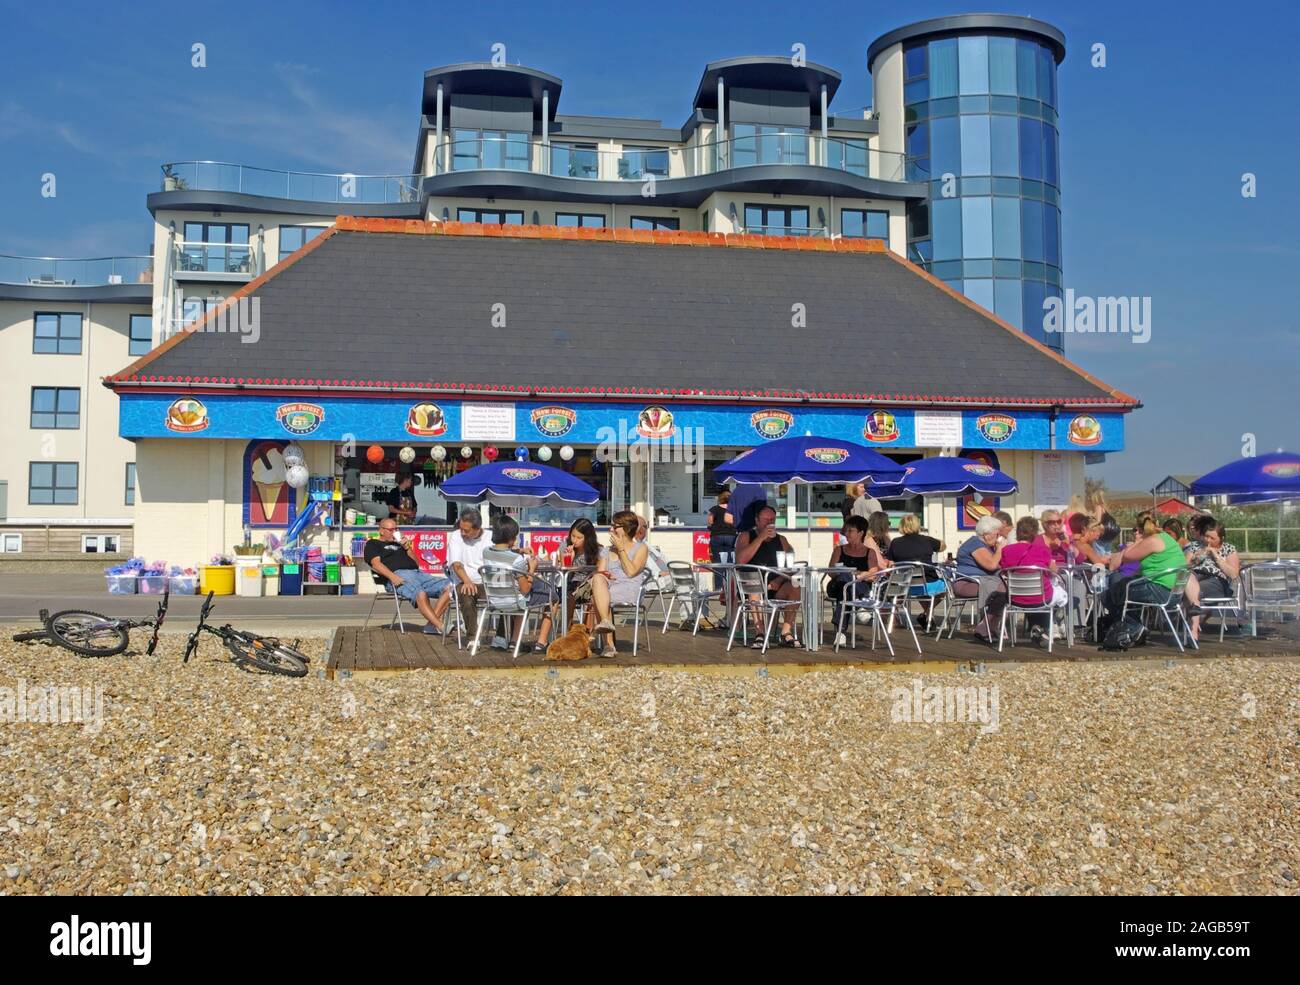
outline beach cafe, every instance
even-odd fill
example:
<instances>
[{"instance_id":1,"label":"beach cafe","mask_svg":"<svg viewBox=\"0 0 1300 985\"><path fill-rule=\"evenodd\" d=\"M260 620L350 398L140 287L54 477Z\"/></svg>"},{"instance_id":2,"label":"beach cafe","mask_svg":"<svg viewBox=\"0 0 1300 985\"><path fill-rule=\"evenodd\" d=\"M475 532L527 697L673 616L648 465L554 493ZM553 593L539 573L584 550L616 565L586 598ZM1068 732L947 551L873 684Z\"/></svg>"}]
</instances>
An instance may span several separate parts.
<instances>
[{"instance_id":1,"label":"beach cafe","mask_svg":"<svg viewBox=\"0 0 1300 985\"><path fill-rule=\"evenodd\" d=\"M120 398L120 432L137 446L136 553L186 564L229 552L249 531L359 554L402 477L410 475L416 521L402 524L430 567L439 567L459 504L440 496L439 485L462 470L487 461L541 462L570 472L598 490L601 499L588 507L526 506L516 514L534 542L552 548L580 515L602 526L616 510L631 509L650 519L652 540L671 561L707 558L706 514L719 492L712 470L746 449L786 436L814 434L867 445L901 464L937 454L962 455L1017 477L1014 495L884 499L887 512L916 512L929 532L954 546L984 513L1006 508L1016 516L1064 504L1083 487L1083 463L1123 449L1126 415L1139 404L872 241L339 218L337 225L240 290L225 305L104 381ZM841 523L842 484L770 486L765 492L800 554L824 564ZM219 331L237 305L257 322L255 333Z\"/></svg>"}]
</instances>

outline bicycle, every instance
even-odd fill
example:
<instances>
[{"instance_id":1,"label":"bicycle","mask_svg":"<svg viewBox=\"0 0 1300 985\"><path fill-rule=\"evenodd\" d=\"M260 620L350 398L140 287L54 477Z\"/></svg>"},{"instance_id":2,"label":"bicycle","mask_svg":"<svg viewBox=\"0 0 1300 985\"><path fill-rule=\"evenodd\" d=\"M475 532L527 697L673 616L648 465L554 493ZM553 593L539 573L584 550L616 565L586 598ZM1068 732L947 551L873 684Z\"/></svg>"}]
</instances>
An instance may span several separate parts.
<instances>
[{"instance_id":1,"label":"bicycle","mask_svg":"<svg viewBox=\"0 0 1300 985\"><path fill-rule=\"evenodd\" d=\"M186 663L197 653L201 633L207 633L218 637L230 653L234 664L245 671L251 667L270 673L299 678L307 675L309 658L298 649L300 640L288 645L275 638L235 629L229 623L215 628L206 622L214 606L212 601L214 593L210 592L202 606L197 626L188 639L182 663Z\"/></svg>"},{"instance_id":2,"label":"bicycle","mask_svg":"<svg viewBox=\"0 0 1300 985\"><path fill-rule=\"evenodd\" d=\"M129 646L131 629L153 627L153 632L145 652L147 656L154 654L169 605L169 592L164 591L153 619L121 619L86 610L61 610L52 614L46 609L40 610L39 617L44 627L40 630L17 633L12 637L15 642L42 642L59 645L81 656L104 657L122 653Z\"/></svg>"}]
</instances>

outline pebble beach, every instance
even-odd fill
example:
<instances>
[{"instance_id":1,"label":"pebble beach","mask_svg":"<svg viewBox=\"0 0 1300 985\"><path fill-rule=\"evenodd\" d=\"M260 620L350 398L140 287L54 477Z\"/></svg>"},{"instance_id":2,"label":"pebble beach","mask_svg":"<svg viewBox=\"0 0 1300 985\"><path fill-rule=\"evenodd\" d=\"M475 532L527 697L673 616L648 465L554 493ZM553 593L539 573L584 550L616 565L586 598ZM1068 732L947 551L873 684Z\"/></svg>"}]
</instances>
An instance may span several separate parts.
<instances>
[{"instance_id":1,"label":"pebble beach","mask_svg":"<svg viewBox=\"0 0 1300 985\"><path fill-rule=\"evenodd\" d=\"M1131 661L1010 665L975 674L843 670L787 676L710 676L636 669L578 678L415 672L368 680L287 679L243 673L207 641L197 661L181 665L184 636L164 636L158 654L87 660L53 648L12 643L6 626L0 644L0 894L1297 894L1300 861L1300 660L1212 660L1168 666ZM922 705L928 688L979 688L983 719L954 721L941 705ZM81 698L73 721L49 722L48 684ZM315 667L324 665L324 642L305 642Z\"/></svg>"}]
</instances>

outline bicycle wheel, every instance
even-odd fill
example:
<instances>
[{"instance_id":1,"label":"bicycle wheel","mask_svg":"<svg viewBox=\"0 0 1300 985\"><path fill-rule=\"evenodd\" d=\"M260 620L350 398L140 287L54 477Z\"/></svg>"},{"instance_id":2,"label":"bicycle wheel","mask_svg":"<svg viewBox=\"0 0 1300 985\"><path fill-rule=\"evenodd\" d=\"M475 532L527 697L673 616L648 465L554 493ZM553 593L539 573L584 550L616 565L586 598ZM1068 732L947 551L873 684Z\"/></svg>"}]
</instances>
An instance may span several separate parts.
<instances>
[{"instance_id":1,"label":"bicycle wheel","mask_svg":"<svg viewBox=\"0 0 1300 985\"><path fill-rule=\"evenodd\" d=\"M12 639L15 642L34 642L39 641L52 642L46 630L30 631L13 634Z\"/></svg>"},{"instance_id":2,"label":"bicycle wheel","mask_svg":"<svg viewBox=\"0 0 1300 985\"><path fill-rule=\"evenodd\" d=\"M101 614L84 610L64 610L51 615L47 623L48 634L55 642L79 655L97 657L116 655L124 651L129 643L129 633L119 625L119 621Z\"/></svg>"},{"instance_id":3,"label":"bicycle wheel","mask_svg":"<svg viewBox=\"0 0 1300 985\"><path fill-rule=\"evenodd\" d=\"M300 678L308 674L307 659L304 655L273 638L266 638L248 634L237 634L227 639L226 645L240 666L249 665L265 672Z\"/></svg>"}]
</instances>

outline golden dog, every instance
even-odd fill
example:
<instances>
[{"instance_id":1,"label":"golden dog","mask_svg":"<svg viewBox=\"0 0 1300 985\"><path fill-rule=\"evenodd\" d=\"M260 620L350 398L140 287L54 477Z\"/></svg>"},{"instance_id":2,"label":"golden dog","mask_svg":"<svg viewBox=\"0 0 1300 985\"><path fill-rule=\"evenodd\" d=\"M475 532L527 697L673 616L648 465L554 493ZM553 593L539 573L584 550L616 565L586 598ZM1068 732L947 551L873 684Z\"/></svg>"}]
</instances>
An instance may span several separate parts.
<instances>
[{"instance_id":1,"label":"golden dog","mask_svg":"<svg viewBox=\"0 0 1300 985\"><path fill-rule=\"evenodd\" d=\"M589 655L591 636L590 632L584 624L578 623L570 628L565 635L551 642L547 648L545 655L545 660L560 660L575 661L586 659Z\"/></svg>"}]
</instances>

